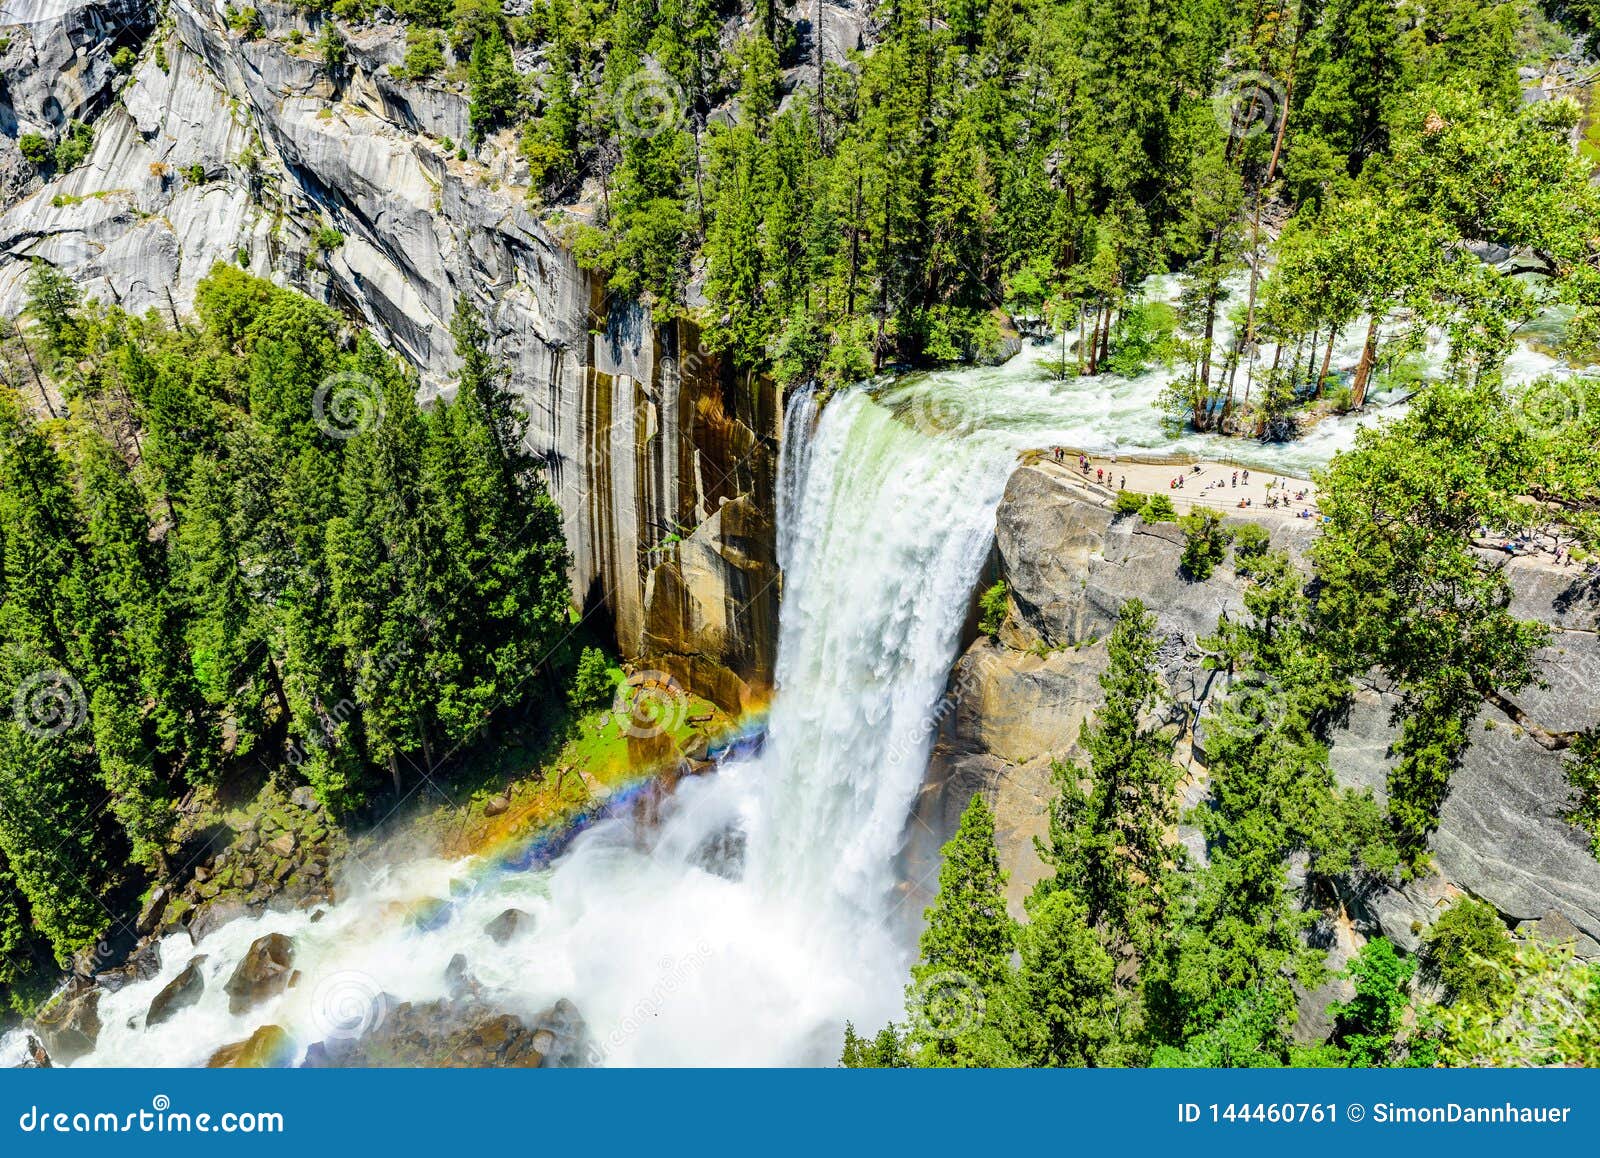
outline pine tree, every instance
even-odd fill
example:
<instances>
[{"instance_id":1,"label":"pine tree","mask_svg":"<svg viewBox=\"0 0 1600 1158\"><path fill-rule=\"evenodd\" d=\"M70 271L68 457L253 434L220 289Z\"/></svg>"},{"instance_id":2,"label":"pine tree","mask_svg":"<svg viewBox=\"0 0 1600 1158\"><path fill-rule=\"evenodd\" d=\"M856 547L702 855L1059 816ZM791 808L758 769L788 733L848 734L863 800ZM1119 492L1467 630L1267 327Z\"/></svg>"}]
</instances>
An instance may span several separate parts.
<instances>
[{"instance_id":1,"label":"pine tree","mask_svg":"<svg viewBox=\"0 0 1600 1158\"><path fill-rule=\"evenodd\" d=\"M907 993L911 1021L906 1039L907 1052L918 1065L997 1065L1002 1049L998 1021L988 1020L992 1004L1001 1000L1010 979L1010 959L1017 940L1016 922L1007 913L1004 892L1007 875L999 866L992 811L981 794L975 794L964 812L957 832L944 847L939 890L934 904L925 911L926 926L919 941L920 952Z\"/></svg>"},{"instance_id":2,"label":"pine tree","mask_svg":"<svg viewBox=\"0 0 1600 1158\"><path fill-rule=\"evenodd\" d=\"M1058 796L1050 808L1048 843L1041 844L1040 853L1055 872L1046 887L1070 892L1081 899L1088 923L1105 926L1115 939L1141 947L1158 935L1171 900L1169 880L1177 857L1168 835L1177 817L1177 770L1169 758L1170 742L1157 729L1144 726L1141 717L1158 703L1155 620L1137 599L1124 604L1108 644L1108 667L1099 680L1106 698L1093 723L1084 725L1080 741L1091 757L1088 769L1057 766ZM1087 792L1078 784L1085 774L1090 784Z\"/></svg>"},{"instance_id":3,"label":"pine tree","mask_svg":"<svg viewBox=\"0 0 1600 1158\"><path fill-rule=\"evenodd\" d=\"M81 305L81 294L71 279L43 260L32 261L26 285L27 312L44 332L46 351L58 358L76 357L83 352L84 328L78 316Z\"/></svg>"},{"instance_id":4,"label":"pine tree","mask_svg":"<svg viewBox=\"0 0 1600 1158\"><path fill-rule=\"evenodd\" d=\"M352 440L344 464L342 514L328 525L327 549L336 640L343 653L360 715L360 725L367 759L387 768L399 792L401 759L427 748L432 728L432 692L424 673L439 609L429 604L434 545L425 538L423 478L426 425L415 404L415 386L367 339L356 357L362 373L381 385L385 419ZM352 808L363 796L361 783L349 776L333 781L330 768L317 767L313 781L322 799L338 812Z\"/></svg>"},{"instance_id":5,"label":"pine tree","mask_svg":"<svg viewBox=\"0 0 1600 1158\"><path fill-rule=\"evenodd\" d=\"M1077 1067L1117 1063L1122 1056L1116 1051L1125 1028L1120 1023L1123 1002L1118 998L1114 962L1087 921L1086 909L1073 893L1057 890L1042 894L1029 908L1029 921L1019 931L1020 966L1014 982L1014 1012L1009 1032L1017 1056L1030 1066Z\"/></svg>"},{"instance_id":6,"label":"pine tree","mask_svg":"<svg viewBox=\"0 0 1600 1158\"><path fill-rule=\"evenodd\" d=\"M926 927L919 940L920 960L912 974L918 979L950 969L965 975L987 992L1003 980L1016 942L1015 923L1006 910L1004 892L1007 874L1000 868L995 840L993 812L981 794L975 794L963 814L957 832L944 847L938 898L925 913Z\"/></svg>"},{"instance_id":7,"label":"pine tree","mask_svg":"<svg viewBox=\"0 0 1600 1158\"><path fill-rule=\"evenodd\" d=\"M521 82L512 59L509 47L497 24L474 42L468 64L468 78L470 89L469 122L474 143L481 142L486 135L511 117L521 99Z\"/></svg>"}]
</instances>

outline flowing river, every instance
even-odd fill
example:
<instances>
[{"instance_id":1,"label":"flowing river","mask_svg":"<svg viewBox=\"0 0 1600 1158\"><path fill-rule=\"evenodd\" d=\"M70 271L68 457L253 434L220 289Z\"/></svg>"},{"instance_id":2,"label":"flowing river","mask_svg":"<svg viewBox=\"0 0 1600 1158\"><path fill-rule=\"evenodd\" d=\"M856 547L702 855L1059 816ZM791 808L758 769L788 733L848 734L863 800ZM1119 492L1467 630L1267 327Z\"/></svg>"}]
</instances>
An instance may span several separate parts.
<instances>
[{"instance_id":1,"label":"flowing river","mask_svg":"<svg viewBox=\"0 0 1600 1158\"><path fill-rule=\"evenodd\" d=\"M184 933L164 939L160 974L101 997L99 1042L77 1065L195 1065L268 1022L285 1028L297 1047L370 1029L390 998L418 1003L446 996L450 961L460 954L491 1006L529 1017L568 997L583 1014L598 1064L829 1064L837 1059L845 1019L870 1030L897 1016L931 869L903 859L909 814L925 773L934 717L993 533L995 509L1021 449L1059 444L1089 448L1171 450L1151 403L1167 375L1051 381L1040 363L1051 350L1032 346L1002 367L924 374L841 392L820 411L807 393L790 400L780 483L780 553L785 575L775 699L761 752L725 760L715 775L686 779L647 828L621 817L594 824L554 862L518 871L493 858L398 861L364 874L347 868L338 903L321 912L270 913L229 923L193 947ZM230 1014L224 985L251 942L273 930L293 937L298 984L241 1015ZM1305 472L1351 440L1353 422L1326 421L1305 441L1279 446L1189 438L1176 445L1287 473ZM200 953L205 986L199 1001L152 1029L144 1025L151 999ZM532 916L528 931L499 944L484 928L510 906ZM438 918L421 925L405 913L420 898L451 898ZM1525 377L1549 367L1538 358L1515 369ZM14 1031L0 1052L20 1048Z\"/></svg>"}]
</instances>

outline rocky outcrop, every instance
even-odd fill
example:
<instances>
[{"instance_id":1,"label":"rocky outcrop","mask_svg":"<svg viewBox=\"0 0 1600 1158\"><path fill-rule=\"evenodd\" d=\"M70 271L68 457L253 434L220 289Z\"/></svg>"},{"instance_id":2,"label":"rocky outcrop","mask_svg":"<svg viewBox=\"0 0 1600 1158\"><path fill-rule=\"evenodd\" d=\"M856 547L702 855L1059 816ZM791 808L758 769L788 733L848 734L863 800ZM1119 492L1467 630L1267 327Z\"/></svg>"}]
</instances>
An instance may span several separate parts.
<instances>
[{"instance_id":1,"label":"rocky outcrop","mask_svg":"<svg viewBox=\"0 0 1600 1158\"><path fill-rule=\"evenodd\" d=\"M154 7L145 0L7 0L0 8L0 72L5 85L0 91L0 189L7 201L37 179L35 165L23 157L17 143L23 135L36 134L53 143L73 121L89 121L110 103L120 78L112 58L117 49L136 47L154 23Z\"/></svg>"},{"instance_id":2,"label":"rocky outcrop","mask_svg":"<svg viewBox=\"0 0 1600 1158\"><path fill-rule=\"evenodd\" d=\"M336 1038L310 1046L303 1064L309 1068L381 1067L500 1068L557 1068L587 1065L593 1052L582 1016L571 1002L563 1000L529 1020L467 1000L394 1004L359 1038Z\"/></svg>"},{"instance_id":3,"label":"rocky outcrop","mask_svg":"<svg viewBox=\"0 0 1600 1158\"><path fill-rule=\"evenodd\" d=\"M226 824L217 824L196 835L186 859L193 867L187 883L171 882L155 914L157 936L185 930L197 946L214 930L243 915L258 915L270 909L304 908L331 901L334 892L331 880L344 849L344 835L331 823L312 792L303 786L290 792L271 782Z\"/></svg>"},{"instance_id":4,"label":"rocky outcrop","mask_svg":"<svg viewBox=\"0 0 1600 1158\"><path fill-rule=\"evenodd\" d=\"M103 990L75 977L36 1017L34 1027L49 1055L58 1064L67 1064L93 1050L102 1026L98 1008Z\"/></svg>"},{"instance_id":5,"label":"rocky outcrop","mask_svg":"<svg viewBox=\"0 0 1600 1158\"><path fill-rule=\"evenodd\" d=\"M225 985L225 992L229 995L229 1012L237 1015L288 989L293 979L294 944L290 938L280 933L270 933L253 942Z\"/></svg>"},{"instance_id":6,"label":"rocky outcrop","mask_svg":"<svg viewBox=\"0 0 1600 1158\"><path fill-rule=\"evenodd\" d=\"M204 978L199 966L206 960L206 955L202 954L190 960L183 970L153 998L147 1012L145 1023L147 1029L160 1024L180 1011L193 1005L199 1000L204 990Z\"/></svg>"},{"instance_id":7,"label":"rocky outcrop","mask_svg":"<svg viewBox=\"0 0 1600 1158\"><path fill-rule=\"evenodd\" d=\"M1105 640L1124 601L1137 596L1155 614L1162 640L1158 658L1172 721L1188 730L1208 699L1225 691L1201 665L1196 639L1214 631L1219 615L1241 612L1243 584L1226 565L1204 583L1189 583L1178 571L1183 536L1174 526L1113 517L1105 497L1047 462L1016 471L997 516L997 564L1012 590L1012 609L998 640L976 639L957 663L920 817L939 832L948 833L974 790L993 799L1012 899L1017 902L1042 872L1032 842L1045 831L1044 806L1052 795L1051 762L1080 758L1078 730L1103 699L1096 681L1105 664ZM1600 935L1600 866L1589 852L1587 837L1561 819L1567 796L1559 753L1547 752L1497 714L1485 712L1441 815L1431 874L1403 885L1342 898L1353 937L1384 935L1410 950L1444 903L1466 892L1489 902L1511 923L1537 921L1552 929L1570 928L1580 952L1592 952ZM1600 707L1591 690L1600 671L1600 639L1594 632L1600 592L1566 571L1519 565L1512 570L1517 613L1551 625L1553 642L1539 658L1547 687L1524 694L1525 707L1552 728L1573 729L1600 723ZM1389 717L1395 701L1374 682L1359 684L1350 710L1334 736L1330 762L1339 781L1383 794L1394 732ZM1271 530L1274 544L1301 557L1315 532L1309 525L1264 514L1252 517ZM1196 804L1205 796L1203 756L1186 733L1175 754L1186 770L1185 804ZM1197 832L1180 832L1197 856L1205 855Z\"/></svg>"},{"instance_id":8,"label":"rocky outcrop","mask_svg":"<svg viewBox=\"0 0 1600 1158\"><path fill-rule=\"evenodd\" d=\"M191 309L196 285L217 262L232 262L342 307L419 370L427 395L448 389L457 364L448 326L463 295L476 304L530 416L529 447L543 459L571 552L574 601L612 626L624 657L668 672L733 711L762 695L771 679L776 599L771 495L781 401L772 383L738 374L705 346L687 321L655 322L642 307L606 297L604 286L576 266L565 232L530 210L525 172L508 133L466 153L466 97L459 85L402 82L387 72L405 51L402 23L345 28L349 61L331 74L309 44L323 18L286 5L257 4L264 31L248 39L227 28L220 9L191 0L170 0L161 31L144 44L129 77L98 85L96 100L72 106L94 119L94 145L85 163L37 188L0 214L0 314L18 311L29 261L41 259L68 271L100 300L178 318ZM138 0L101 0L66 11L119 13L116 35L72 66L88 77L112 42L140 41L154 7ZM0 55L0 79L15 89L49 72L9 51ZM330 250L317 243L329 227L344 239Z\"/></svg>"},{"instance_id":9,"label":"rocky outcrop","mask_svg":"<svg viewBox=\"0 0 1600 1158\"><path fill-rule=\"evenodd\" d=\"M279 1068L289 1064L295 1051L294 1042L282 1027L275 1025L265 1025L253 1032L249 1038L222 1047L215 1051L206 1063L207 1068Z\"/></svg>"}]
</instances>

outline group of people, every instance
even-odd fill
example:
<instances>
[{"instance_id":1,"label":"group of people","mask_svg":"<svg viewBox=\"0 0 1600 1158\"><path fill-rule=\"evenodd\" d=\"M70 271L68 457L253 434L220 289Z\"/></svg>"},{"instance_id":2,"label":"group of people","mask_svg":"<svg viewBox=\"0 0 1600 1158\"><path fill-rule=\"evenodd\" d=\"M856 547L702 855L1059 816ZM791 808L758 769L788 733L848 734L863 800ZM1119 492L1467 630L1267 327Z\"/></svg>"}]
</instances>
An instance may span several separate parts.
<instances>
[{"instance_id":1,"label":"group of people","mask_svg":"<svg viewBox=\"0 0 1600 1158\"><path fill-rule=\"evenodd\" d=\"M1094 471L1095 481L1101 485L1110 485L1114 474L1103 467L1096 467ZM1092 464L1086 454L1078 453L1078 466L1086 480L1089 476ZM1065 449L1059 446L1054 446L1051 453L1054 460L1058 464L1064 461ZM1120 477L1118 489L1126 489L1126 474ZM1111 457L1111 462L1116 463L1116 457L1113 453Z\"/></svg>"},{"instance_id":2,"label":"group of people","mask_svg":"<svg viewBox=\"0 0 1600 1158\"><path fill-rule=\"evenodd\" d=\"M1272 477L1266 485L1267 494L1263 505L1269 509L1289 508L1294 503L1307 504L1295 513L1297 518L1318 518L1308 487L1303 485L1293 491L1288 480ZM1119 475L1104 466L1095 466L1086 454L1078 452L1076 465L1086 481L1091 478L1100 485L1110 487L1114 482L1119 491L1127 488L1127 474ZM1238 468L1225 475L1206 482L1202 491L1233 490L1250 485L1251 471L1247 468ZM1203 467L1196 462L1188 471L1169 477L1169 490L1184 490L1187 478L1203 473ZM1056 463L1064 464L1067 452L1062 446L1053 446L1049 452ZM1235 504L1240 510L1254 507L1253 496L1239 496ZM1111 455L1111 463L1116 463L1116 455Z\"/></svg>"}]
</instances>

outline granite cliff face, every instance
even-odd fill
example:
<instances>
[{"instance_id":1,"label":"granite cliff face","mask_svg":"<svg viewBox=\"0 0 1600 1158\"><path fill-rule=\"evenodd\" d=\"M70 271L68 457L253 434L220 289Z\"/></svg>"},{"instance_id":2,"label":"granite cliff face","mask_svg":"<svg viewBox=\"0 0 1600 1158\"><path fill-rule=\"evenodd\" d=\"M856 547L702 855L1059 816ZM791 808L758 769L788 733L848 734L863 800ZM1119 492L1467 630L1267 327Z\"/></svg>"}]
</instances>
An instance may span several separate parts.
<instances>
[{"instance_id":1,"label":"granite cliff face","mask_svg":"<svg viewBox=\"0 0 1600 1158\"><path fill-rule=\"evenodd\" d=\"M1104 698L1096 680L1106 664L1105 644L1120 606L1130 597L1141 598L1158 619L1161 676L1171 701L1164 710L1185 728L1175 756L1185 771L1185 804L1196 804L1206 796L1204 745L1190 727L1207 700L1225 693L1221 678L1202 669L1196 639L1214 631L1219 613L1241 613L1243 584L1227 566L1202 583L1190 583L1178 574L1183 535L1173 524L1146 525L1136 518L1114 519L1105 498L1051 463L1021 467L1012 477L997 519L997 565L1012 590L1012 611L997 641L978 638L958 661L920 816L935 830L950 832L972 791L985 791L996 805L1002 857L1016 903L1042 873L1032 838L1044 835L1051 761L1080 758L1079 729ZM1589 852L1588 838L1560 817L1567 795L1560 754L1548 752L1486 711L1443 811L1430 873L1404 886L1345 896L1330 923L1338 951L1351 952L1363 938L1382 934L1409 951L1446 901L1463 891L1490 903L1512 924L1530 923L1577 943L1580 954L1600 955L1600 865ZM1553 641L1540 657L1547 688L1524 693L1525 708L1552 728L1575 729L1600 722L1593 686L1600 673L1600 639L1595 632L1600 589L1569 571L1518 565L1513 568L1517 613L1551 625ZM1330 762L1341 783L1372 788L1382 800L1394 730L1388 719L1394 701L1374 682L1364 682L1334 739ZM1302 556L1314 532L1309 524L1262 514L1277 546ZM1185 828L1179 834L1197 858L1205 854L1199 832Z\"/></svg>"},{"instance_id":2,"label":"granite cliff face","mask_svg":"<svg viewBox=\"0 0 1600 1158\"><path fill-rule=\"evenodd\" d=\"M420 373L425 393L447 388L456 364L448 328L460 295L475 301L531 417L530 446L544 459L573 554L573 594L585 611L610 618L624 657L679 677L732 710L763 696L770 682L776 611L775 530L770 512L781 401L772 383L738 373L704 349L689 322L657 323L639 306L607 299L604 286L577 266L562 235L528 209L525 171L507 133L466 154L467 97L457 86L397 81L386 70L404 55L404 24L346 29L348 60L330 72L311 45L319 26L290 5L260 4L261 34L246 38L227 28L221 4L171 0L161 12L143 0L13 0L0 11L0 186L8 206L0 216L0 312L11 317L22 305L28 263L41 259L70 273L93 296L136 313L154 309L178 319L192 309L195 286L217 262L231 262L331 303L365 322ZM17 148L23 134L59 139L76 120L93 126L93 147L85 163L43 182ZM130 73L112 64L119 47L138 53Z\"/></svg>"}]
</instances>

